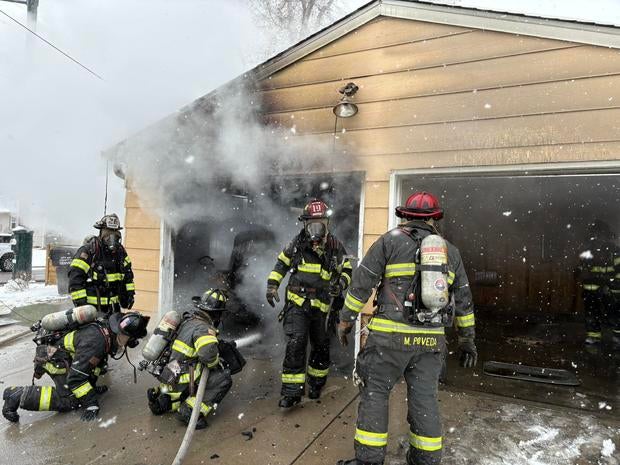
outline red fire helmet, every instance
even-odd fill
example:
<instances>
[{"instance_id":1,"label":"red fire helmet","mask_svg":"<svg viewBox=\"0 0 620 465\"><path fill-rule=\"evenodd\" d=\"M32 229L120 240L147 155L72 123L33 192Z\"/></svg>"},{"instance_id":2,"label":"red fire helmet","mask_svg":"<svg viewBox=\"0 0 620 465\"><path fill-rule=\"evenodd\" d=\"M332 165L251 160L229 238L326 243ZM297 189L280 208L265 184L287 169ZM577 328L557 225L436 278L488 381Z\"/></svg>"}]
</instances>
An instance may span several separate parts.
<instances>
[{"instance_id":1,"label":"red fire helmet","mask_svg":"<svg viewBox=\"0 0 620 465\"><path fill-rule=\"evenodd\" d=\"M440 206L439 201L436 196L430 193L422 191L423 192L417 192L409 196L406 201L405 206L400 206L396 207L396 216L400 218L409 219L426 219L431 218L437 220L441 219L443 216L443 210Z\"/></svg>"},{"instance_id":2,"label":"red fire helmet","mask_svg":"<svg viewBox=\"0 0 620 465\"><path fill-rule=\"evenodd\" d=\"M305 206L302 213L299 218L300 221L304 221L314 219L329 219L330 213L328 205L322 201L318 199L313 199Z\"/></svg>"}]
</instances>

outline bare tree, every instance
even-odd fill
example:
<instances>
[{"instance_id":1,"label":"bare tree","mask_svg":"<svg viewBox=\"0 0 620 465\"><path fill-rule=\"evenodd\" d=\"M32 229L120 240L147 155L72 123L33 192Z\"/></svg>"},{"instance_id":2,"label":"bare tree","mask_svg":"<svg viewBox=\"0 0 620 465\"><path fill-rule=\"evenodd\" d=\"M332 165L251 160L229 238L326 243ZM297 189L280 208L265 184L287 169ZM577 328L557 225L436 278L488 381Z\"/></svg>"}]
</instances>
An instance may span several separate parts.
<instances>
[{"instance_id":1,"label":"bare tree","mask_svg":"<svg viewBox=\"0 0 620 465\"><path fill-rule=\"evenodd\" d=\"M247 0L261 26L267 30L278 41L285 41L287 46L298 41L332 22L341 11L336 5L336 0Z\"/></svg>"}]
</instances>

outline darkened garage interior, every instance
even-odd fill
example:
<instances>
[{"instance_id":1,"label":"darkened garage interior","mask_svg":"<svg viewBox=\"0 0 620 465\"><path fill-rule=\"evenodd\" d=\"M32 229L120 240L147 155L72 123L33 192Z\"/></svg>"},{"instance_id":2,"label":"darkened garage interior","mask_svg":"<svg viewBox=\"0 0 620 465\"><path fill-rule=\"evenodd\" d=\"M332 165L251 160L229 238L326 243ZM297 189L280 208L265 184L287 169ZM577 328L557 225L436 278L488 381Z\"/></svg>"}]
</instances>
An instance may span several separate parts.
<instances>
[{"instance_id":1,"label":"darkened garage interior","mask_svg":"<svg viewBox=\"0 0 620 465\"><path fill-rule=\"evenodd\" d=\"M554 369L565 369L576 374L581 383L578 390L548 385L542 391L532 383L519 383L486 376L482 378L459 377L460 372L455 363L450 363L448 382L473 388L534 399L565 403L580 403L577 391L608 398L618 395L619 365L620 355L611 343L611 329L603 327L603 343L592 347L584 346L586 336L581 288L578 277L579 256L590 248L590 225L597 221L606 223L617 238L620 221L620 174L600 172L541 172L514 171L507 173L413 174L400 176L400 201L416 190L427 190L440 196L446 214L439 225L446 238L459 247L471 284L476 312L477 338L482 361L498 361Z\"/></svg>"},{"instance_id":2,"label":"darkened garage interior","mask_svg":"<svg viewBox=\"0 0 620 465\"><path fill-rule=\"evenodd\" d=\"M275 263L277 254L289 243L302 227L298 219L304 205L312 198L320 198L332 208L333 214L330 220L330 231L342 241L350 255L357 255L359 240L359 219L362 179L361 174L320 174L304 177L291 176L272 180L263 192L248 192L238 188L221 188L215 192L206 190L202 199L199 195L191 200L196 203L191 209L196 212L195 218L181 226L173 236L174 264L174 304L176 309L186 309L192 305L190 297L199 295L211 286L226 289L229 297L228 310L224 326L225 333L236 338L259 332L266 345L283 335L277 323L277 314L282 304L275 310L268 306L264 300L267 278ZM335 347L333 360L346 360L350 366L352 356Z\"/></svg>"}]
</instances>

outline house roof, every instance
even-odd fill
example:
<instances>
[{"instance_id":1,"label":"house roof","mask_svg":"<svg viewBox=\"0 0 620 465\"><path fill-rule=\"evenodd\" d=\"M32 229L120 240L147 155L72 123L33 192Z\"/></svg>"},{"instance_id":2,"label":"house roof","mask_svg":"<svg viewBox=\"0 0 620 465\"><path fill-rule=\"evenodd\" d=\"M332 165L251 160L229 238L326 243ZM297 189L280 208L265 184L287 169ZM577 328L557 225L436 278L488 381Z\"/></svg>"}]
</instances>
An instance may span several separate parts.
<instances>
[{"instance_id":1,"label":"house roof","mask_svg":"<svg viewBox=\"0 0 620 465\"><path fill-rule=\"evenodd\" d=\"M444 5L418 0L373 0L355 11L301 41L195 101L180 110L181 114L191 111L197 107L203 107L222 91L236 85L252 80L256 81L264 79L380 16L480 29L573 42L620 49L620 27L570 20L546 18L513 13L484 10L468 7ZM116 151L118 145L103 154Z\"/></svg>"}]
</instances>

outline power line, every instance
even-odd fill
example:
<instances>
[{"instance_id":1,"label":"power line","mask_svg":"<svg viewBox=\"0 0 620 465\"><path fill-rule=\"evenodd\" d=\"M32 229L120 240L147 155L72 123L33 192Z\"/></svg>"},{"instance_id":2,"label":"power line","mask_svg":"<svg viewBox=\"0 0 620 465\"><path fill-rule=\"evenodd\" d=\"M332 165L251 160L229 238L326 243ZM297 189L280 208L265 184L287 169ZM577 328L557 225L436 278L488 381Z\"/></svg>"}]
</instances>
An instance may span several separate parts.
<instances>
[{"instance_id":1,"label":"power line","mask_svg":"<svg viewBox=\"0 0 620 465\"><path fill-rule=\"evenodd\" d=\"M32 34L63 55L102 81L105 80L99 75L59 48L20 22L2 10L0 10L0 14L1 13L14 22Z\"/></svg>"}]
</instances>

